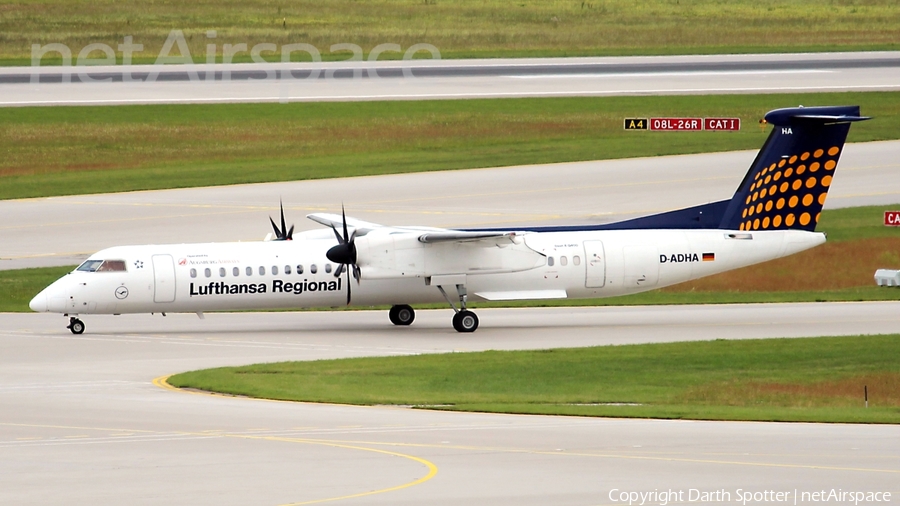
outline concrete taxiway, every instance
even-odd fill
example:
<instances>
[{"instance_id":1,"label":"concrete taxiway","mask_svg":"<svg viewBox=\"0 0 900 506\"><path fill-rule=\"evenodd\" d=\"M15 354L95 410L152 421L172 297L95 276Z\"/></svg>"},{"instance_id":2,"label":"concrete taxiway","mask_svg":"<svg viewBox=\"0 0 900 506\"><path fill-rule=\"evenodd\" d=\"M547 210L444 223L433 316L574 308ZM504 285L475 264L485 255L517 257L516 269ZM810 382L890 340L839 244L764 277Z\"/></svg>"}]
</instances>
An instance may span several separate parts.
<instances>
[{"instance_id":1,"label":"concrete taxiway","mask_svg":"<svg viewBox=\"0 0 900 506\"><path fill-rule=\"evenodd\" d=\"M254 314L212 314L202 321L192 315L89 317L86 335L69 335L60 316L10 313L0 316L0 465L0 504L190 504L247 505L311 504L329 500L349 504L593 505L617 503L622 492L682 491L686 502L690 490L727 491L733 504L739 492L783 491L791 494L836 489L900 494L900 427L595 419L454 413L395 408L283 403L175 392L162 388L151 380L174 372L211 366L271 361L472 350L538 348L695 339L767 337L891 332L900 327L900 303L863 303L666 307L518 309L480 310L483 326L476 334L461 336L449 327L449 311L421 311L414 326L396 329L382 312L321 312Z\"/></svg>"},{"instance_id":2,"label":"concrete taxiway","mask_svg":"<svg viewBox=\"0 0 900 506\"><path fill-rule=\"evenodd\" d=\"M474 98L759 93L900 90L900 51L847 53L724 55L462 60L428 60L253 64L138 66L15 67L0 69L0 106L321 101L461 99Z\"/></svg>"},{"instance_id":3,"label":"concrete taxiway","mask_svg":"<svg viewBox=\"0 0 900 506\"><path fill-rule=\"evenodd\" d=\"M279 199L284 199L286 218L300 230L320 227L303 217L310 212L339 212L343 202L349 215L364 220L392 225L421 225L445 227L473 227L603 223L730 198L756 155L756 151L735 152L498 168L170 190L0 201L0 269L77 264L93 252L113 245L261 240L270 230L268 216L277 216ZM825 208L900 203L900 141L846 144Z\"/></svg>"}]
</instances>

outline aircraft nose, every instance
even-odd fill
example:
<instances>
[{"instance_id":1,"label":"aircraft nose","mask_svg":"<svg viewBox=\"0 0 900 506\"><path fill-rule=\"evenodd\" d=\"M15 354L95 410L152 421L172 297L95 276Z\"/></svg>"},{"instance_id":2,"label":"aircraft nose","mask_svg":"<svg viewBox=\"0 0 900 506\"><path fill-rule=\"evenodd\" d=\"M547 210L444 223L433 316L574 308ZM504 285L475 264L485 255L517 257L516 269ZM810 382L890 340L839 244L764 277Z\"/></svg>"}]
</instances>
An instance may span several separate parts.
<instances>
[{"instance_id":1,"label":"aircraft nose","mask_svg":"<svg viewBox=\"0 0 900 506\"><path fill-rule=\"evenodd\" d=\"M34 312L54 312L61 313L65 312L66 298L66 286L61 278L40 292L30 301L29 306Z\"/></svg>"},{"instance_id":2,"label":"aircraft nose","mask_svg":"<svg viewBox=\"0 0 900 506\"><path fill-rule=\"evenodd\" d=\"M44 312L48 311L47 296L45 291L42 291L38 294L30 301L29 306L33 311L38 312Z\"/></svg>"}]
</instances>

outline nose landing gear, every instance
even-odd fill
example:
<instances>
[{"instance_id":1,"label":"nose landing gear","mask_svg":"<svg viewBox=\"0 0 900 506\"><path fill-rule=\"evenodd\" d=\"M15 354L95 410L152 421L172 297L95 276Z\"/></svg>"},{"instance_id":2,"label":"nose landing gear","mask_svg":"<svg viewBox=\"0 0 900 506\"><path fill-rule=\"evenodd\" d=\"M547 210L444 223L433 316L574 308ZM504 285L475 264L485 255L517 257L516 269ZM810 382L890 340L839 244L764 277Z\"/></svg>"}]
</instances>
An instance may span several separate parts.
<instances>
[{"instance_id":1,"label":"nose landing gear","mask_svg":"<svg viewBox=\"0 0 900 506\"><path fill-rule=\"evenodd\" d=\"M70 317L69 325L67 327L73 334L78 335L82 334L85 329L85 325L81 320L76 317Z\"/></svg>"}]
</instances>

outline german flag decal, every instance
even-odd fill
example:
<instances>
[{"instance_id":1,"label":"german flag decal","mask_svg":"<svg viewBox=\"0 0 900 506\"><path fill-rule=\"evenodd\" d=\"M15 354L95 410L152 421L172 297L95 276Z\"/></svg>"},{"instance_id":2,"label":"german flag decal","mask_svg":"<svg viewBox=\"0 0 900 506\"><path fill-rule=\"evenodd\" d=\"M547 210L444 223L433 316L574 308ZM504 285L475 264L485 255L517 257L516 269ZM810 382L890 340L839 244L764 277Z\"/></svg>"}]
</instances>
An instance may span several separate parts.
<instances>
[{"instance_id":1,"label":"german flag decal","mask_svg":"<svg viewBox=\"0 0 900 506\"><path fill-rule=\"evenodd\" d=\"M715 261L715 253L703 253L702 256L702 261L706 262L709 261Z\"/></svg>"}]
</instances>

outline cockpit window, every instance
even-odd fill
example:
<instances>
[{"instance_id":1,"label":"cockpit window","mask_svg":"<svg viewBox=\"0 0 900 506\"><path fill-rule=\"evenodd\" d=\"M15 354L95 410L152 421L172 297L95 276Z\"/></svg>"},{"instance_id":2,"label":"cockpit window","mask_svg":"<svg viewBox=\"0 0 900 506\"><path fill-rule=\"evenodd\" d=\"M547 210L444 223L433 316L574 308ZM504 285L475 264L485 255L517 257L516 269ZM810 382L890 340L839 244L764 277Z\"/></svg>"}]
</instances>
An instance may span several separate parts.
<instances>
[{"instance_id":1,"label":"cockpit window","mask_svg":"<svg viewBox=\"0 0 900 506\"><path fill-rule=\"evenodd\" d=\"M95 272L100 266L104 262L101 260L87 260L80 265L76 270L84 272Z\"/></svg>"},{"instance_id":2,"label":"cockpit window","mask_svg":"<svg viewBox=\"0 0 900 506\"><path fill-rule=\"evenodd\" d=\"M76 269L77 271L88 272L125 272L126 270L125 260L87 260Z\"/></svg>"},{"instance_id":3,"label":"cockpit window","mask_svg":"<svg viewBox=\"0 0 900 506\"><path fill-rule=\"evenodd\" d=\"M126 271L125 261L121 260L105 260L97 270L97 272L122 272Z\"/></svg>"}]
</instances>

